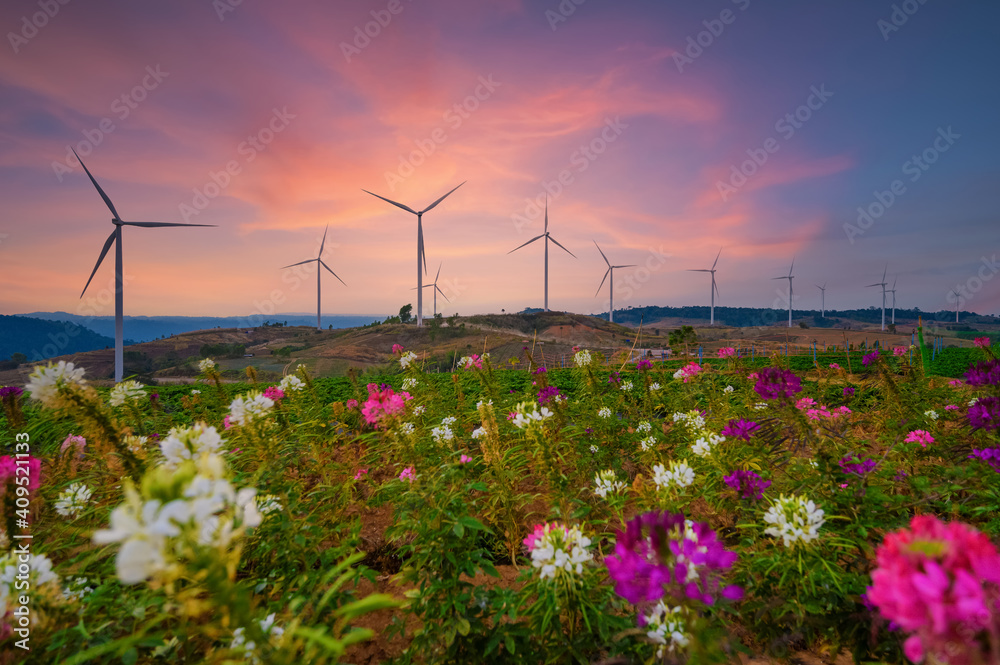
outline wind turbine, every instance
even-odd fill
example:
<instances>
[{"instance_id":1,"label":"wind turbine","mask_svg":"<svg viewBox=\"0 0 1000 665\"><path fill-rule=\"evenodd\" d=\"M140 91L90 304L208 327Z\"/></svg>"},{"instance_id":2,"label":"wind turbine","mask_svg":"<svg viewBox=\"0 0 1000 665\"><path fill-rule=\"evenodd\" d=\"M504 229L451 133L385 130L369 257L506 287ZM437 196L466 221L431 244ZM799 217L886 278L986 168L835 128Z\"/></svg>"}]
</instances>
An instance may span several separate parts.
<instances>
[{"instance_id":1,"label":"wind turbine","mask_svg":"<svg viewBox=\"0 0 1000 665\"><path fill-rule=\"evenodd\" d=\"M517 250L538 240L544 238L545 242L544 257L544 311L549 311L548 302L548 242L551 241L575 258L577 257L552 237L548 231L547 195L546 197L544 229L543 234L539 235L507 253L510 254Z\"/></svg>"},{"instance_id":2,"label":"wind turbine","mask_svg":"<svg viewBox=\"0 0 1000 665\"><path fill-rule=\"evenodd\" d=\"M326 269L343 284L347 285L322 260L322 255L325 245L325 239L327 235L328 225L327 225L321 244L317 258L303 261L283 267L283 269L314 262L317 262L317 330L321 330L321 273L320 266Z\"/></svg>"},{"instance_id":3,"label":"wind turbine","mask_svg":"<svg viewBox=\"0 0 1000 665\"><path fill-rule=\"evenodd\" d=\"M896 283L898 279L898 276L894 277L893 288L887 291L892 294L891 324L895 325L895 305Z\"/></svg>"},{"instance_id":4,"label":"wind turbine","mask_svg":"<svg viewBox=\"0 0 1000 665\"><path fill-rule=\"evenodd\" d=\"M794 258L793 258L788 275L772 278L773 280L788 279L789 285L788 308L788 327L792 328L792 302L793 290L792 281L794 277L792 273L794 265Z\"/></svg>"},{"instance_id":5,"label":"wind turbine","mask_svg":"<svg viewBox=\"0 0 1000 665\"><path fill-rule=\"evenodd\" d=\"M103 200L113 214L112 221L115 228L105 242L94 269L80 296L81 300L93 278L113 244L116 248L115 263L115 383L121 382L123 375L123 268L122 226L131 226L148 228L169 227L208 227L213 225L178 223L123 221L112 202L82 161L74 148L73 152Z\"/></svg>"},{"instance_id":6,"label":"wind turbine","mask_svg":"<svg viewBox=\"0 0 1000 665\"><path fill-rule=\"evenodd\" d=\"M825 318L825 295L826 283L822 286L816 285L821 291L821 318Z\"/></svg>"},{"instance_id":7,"label":"wind turbine","mask_svg":"<svg viewBox=\"0 0 1000 665\"><path fill-rule=\"evenodd\" d=\"M865 288L868 288L878 286L882 286L882 315L881 330L884 331L885 329L885 316L886 294L886 289L887 283L885 282L885 278L887 271L887 265L884 271L882 282L872 284Z\"/></svg>"},{"instance_id":8,"label":"wind turbine","mask_svg":"<svg viewBox=\"0 0 1000 665\"><path fill-rule=\"evenodd\" d=\"M716 267L718 261L721 254L722 248L721 248L711 269L689 269L686 271L704 272L708 272L712 274L711 289L710 323L710 325L714 325L714 298L718 290L715 277Z\"/></svg>"},{"instance_id":9,"label":"wind turbine","mask_svg":"<svg viewBox=\"0 0 1000 665\"><path fill-rule=\"evenodd\" d=\"M427 272L422 231L422 215L435 207L466 182L463 182L422 210L417 211L403 204L391 200L366 190L361 190L417 216L417 320L417 327L422 326L422 296L423 286L421 264L423 264L423 272Z\"/></svg>"},{"instance_id":10,"label":"wind turbine","mask_svg":"<svg viewBox=\"0 0 1000 665\"><path fill-rule=\"evenodd\" d=\"M955 311L956 319L956 323L959 323L959 314L960 300L960 296L958 292L954 290L950 291L955 295L956 299L955 300L956 306Z\"/></svg>"},{"instance_id":11,"label":"wind turbine","mask_svg":"<svg viewBox=\"0 0 1000 665\"><path fill-rule=\"evenodd\" d=\"M450 301L437 284L443 264L443 261L439 266L434 282L431 284L423 285L422 288L433 288L434 298L434 316L436 319L437 312L436 297L439 292L449 303ZM410 290L416 290L415 288Z\"/></svg>"},{"instance_id":12,"label":"wind turbine","mask_svg":"<svg viewBox=\"0 0 1000 665\"><path fill-rule=\"evenodd\" d=\"M595 296L599 293L604 282L610 274L609 291L610 302L609 313L609 322L613 322L613 270L617 268L635 267L635 264L612 266L595 240L594 243L598 249L608 266L608 269L605 274Z\"/></svg>"}]
</instances>

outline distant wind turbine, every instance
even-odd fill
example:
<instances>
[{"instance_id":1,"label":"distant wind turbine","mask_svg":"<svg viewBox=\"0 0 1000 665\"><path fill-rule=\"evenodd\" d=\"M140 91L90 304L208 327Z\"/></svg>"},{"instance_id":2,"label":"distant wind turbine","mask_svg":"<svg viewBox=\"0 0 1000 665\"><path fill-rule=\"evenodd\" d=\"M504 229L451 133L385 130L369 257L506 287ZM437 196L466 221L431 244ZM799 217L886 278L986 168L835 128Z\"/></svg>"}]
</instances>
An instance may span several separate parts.
<instances>
[{"instance_id":1,"label":"distant wind turbine","mask_svg":"<svg viewBox=\"0 0 1000 665\"><path fill-rule=\"evenodd\" d=\"M894 277L893 288L887 291L892 294L891 324L895 325L895 305L896 283L898 279L898 276Z\"/></svg>"},{"instance_id":2,"label":"distant wind turbine","mask_svg":"<svg viewBox=\"0 0 1000 665\"><path fill-rule=\"evenodd\" d=\"M870 285L866 288L881 286L882 290L881 326L881 330L884 331L886 326L885 323L886 290L887 283L885 279L887 271L887 265L881 282Z\"/></svg>"},{"instance_id":3,"label":"distant wind turbine","mask_svg":"<svg viewBox=\"0 0 1000 665\"><path fill-rule=\"evenodd\" d=\"M955 300L956 306L955 311L956 319L956 323L959 323L959 314L960 300L960 296L958 292L954 290L950 291L955 295Z\"/></svg>"},{"instance_id":4,"label":"distant wind turbine","mask_svg":"<svg viewBox=\"0 0 1000 665\"><path fill-rule=\"evenodd\" d=\"M544 230L543 234L539 235L507 253L508 255L540 239L544 238L545 242L544 257L544 311L549 311L548 300L548 241L552 242L575 258L576 256L548 234L548 227L547 197L546 195L544 226Z\"/></svg>"},{"instance_id":5,"label":"distant wind turbine","mask_svg":"<svg viewBox=\"0 0 1000 665\"><path fill-rule=\"evenodd\" d=\"M722 249L721 247L715 261L711 269L689 269L686 271L705 272L711 273L711 286L710 325L714 325L714 300L715 296L718 292L715 275L717 263L721 254Z\"/></svg>"},{"instance_id":6,"label":"distant wind turbine","mask_svg":"<svg viewBox=\"0 0 1000 665\"><path fill-rule=\"evenodd\" d=\"M825 318L825 295L826 283L822 286L816 285L821 291L821 318Z\"/></svg>"},{"instance_id":7,"label":"distant wind turbine","mask_svg":"<svg viewBox=\"0 0 1000 665\"><path fill-rule=\"evenodd\" d=\"M115 383L121 382L123 375L123 266L122 226L131 226L148 228L169 227L207 227L211 225L176 223L123 221L109 198L74 150L74 153L101 197L113 214L112 222L115 228L106 241L92 273L80 296L81 300L93 278L113 244L116 248L115 265Z\"/></svg>"},{"instance_id":8,"label":"distant wind turbine","mask_svg":"<svg viewBox=\"0 0 1000 665\"><path fill-rule=\"evenodd\" d=\"M328 228L327 224L317 258L303 261L283 267L283 269L314 262L317 262L317 330L321 330L321 273L320 266L326 269L343 284L346 285L340 277L329 268L321 258L324 250Z\"/></svg>"},{"instance_id":9,"label":"distant wind turbine","mask_svg":"<svg viewBox=\"0 0 1000 665\"><path fill-rule=\"evenodd\" d=\"M609 290L610 303L609 312L609 322L613 322L613 270L617 268L635 267L635 264L612 266L595 240L594 242L595 245L598 249L608 266L608 268L595 295L599 294L601 287L603 287L604 282L610 275Z\"/></svg>"},{"instance_id":10,"label":"distant wind turbine","mask_svg":"<svg viewBox=\"0 0 1000 665\"><path fill-rule=\"evenodd\" d=\"M391 200L366 190L362 190L380 199L416 215L418 224L417 231L417 327L422 326L422 300L423 284L421 266L423 264L423 272L427 272L422 229L422 215L435 207L466 182L463 182L422 210L417 211L403 204Z\"/></svg>"},{"instance_id":11,"label":"distant wind turbine","mask_svg":"<svg viewBox=\"0 0 1000 665\"><path fill-rule=\"evenodd\" d=\"M436 297L439 292L446 301L451 302L438 286L438 281L443 263L443 261L439 266L434 282L431 284L424 285L420 288L433 288L434 298L433 304L434 308L434 316L436 319L437 312ZM410 290L416 290L415 288Z\"/></svg>"},{"instance_id":12,"label":"distant wind turbine","mask_svg":"<svg viewBox=\"0 0 1000 665\"><path fill-rule=\"evenodd\" d=\"M772 278L773 280L787 279L789 284L788 309L788 328L792 327L792 304L793 290L792 281L794 277L792 273L794 265L794 258L793 258L788 275Z\"/></svg>"}]
</instances>

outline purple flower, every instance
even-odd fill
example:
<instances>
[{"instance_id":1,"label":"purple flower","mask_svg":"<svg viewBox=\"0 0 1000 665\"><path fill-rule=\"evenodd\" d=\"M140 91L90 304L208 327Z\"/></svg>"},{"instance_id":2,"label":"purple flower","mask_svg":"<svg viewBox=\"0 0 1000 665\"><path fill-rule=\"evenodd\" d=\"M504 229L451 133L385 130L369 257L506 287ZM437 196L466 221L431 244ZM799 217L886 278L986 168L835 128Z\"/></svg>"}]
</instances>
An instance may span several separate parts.
<instances>
[{"instance_id":1,"label":"purple flower","mask_svg":"<svg viewBox=\"0 0 1000 665\"><path fill-rule=\"evenodd\" d=\"M782 369L777 367L767 367L759 370L754 390L765 399L790 398L801 391L801 379L789 370Z\"/></svg>"},{"instance_id":2,"label":"purple flower","mask_svg":"<svg viewBox=\"0 0 1000 665\"><path fill-rule=\"evenodd\" d=\"M906 471L899 470L894 477L894 480L899 481L901 481L905 479L909 475Z\"/></svg>"},{"instance_id":3,"label":"purple flower","mask_svg":"<svg viewBox=\"0 0 1000 665\"><path fill-rule=\"evenodd\" d=\"M589 427L585 429L585 433L588 434L592 434L594 430L592 430L594 429Z\"/></svg>"},{"instance_id":4,"label":"purple flower","mask_svg":"<svg viewBox=\"0 0 1000 665\"><path fill-rule=\"evenodd\" d=\"M687 598L712 605L717 594L732 600L740 599L744 593L740 587L732 585L720 589L722 573L731 568L737 557L736 552L726 551L716 534L707 524L687 521L682 514L648 512L629 521L624 532L619 531L614 554L604 559L610 576L615 582L615 592L633 604L654 603L667 594L677 600Z\"/></svg>"},{"instance_id":5,"label":"purple flower","mask_svg":"<svg viewBox=\"0 0 1000 665\"><path fill-rule=\"evenodd\" d=\"M852 386L845 386L843 389L843 395L846 399L846 397L850 397L855 395L855 388Z\"/></svg>"},{"instance_id":6,"label":"purple flower","mask_svg":"<svg viewBox=\"0 0 1000 665\"><path fill-rule=\"evenodd\" d=\"M977 459L988 464L995 471L1000 473L1000 448L993 447L995 448L975 449L969 456L969 458Z\"/></svg>"},{"instance_id":7,"label":"purple flower","mask_svg":"<svg viewBox=\"0 0 1000 665\"><path fill-rule=\"evenodd\" d=\"M728 437L739 438L749 441L751 437L756 430L760 429L760 425L755 422L746 420L741 418L740 420L731 419L726 426L722 429L721 434Z\"/></svg>"},{"instance_id":8,"label":"purple flower","mask_svg":"<svg viewBox=\"0 0 1000 665\"><path fill-rule=\"evenodd\" d=\"M879 353L877 350L864 355L862 361L862 366L867 366L875 362L878 358Z\"/></svg>"},{"instance_id":9,"label":"purple flower","mask_svg":"<svg viewBox=\"0 0 1000 665\"><path fill-rule=\"evenodd\" d=\"M763 498L763 491L771 485L771 481L764 480L754 471L738 469L730 475L723 478L726 485L737 491L742 499L754 499L759 500Z\"/></svg>"},{"instance_id":10,"label":"purple flower","mask_svg":"<svg viewBox=\"0 0 1000 665\"><path fill-rule=\"evenodd\" d=\"M969 408L967 413L970 424L973 429L997 430L1000 426L1000 398L993 396L980 398Z\"/></svg>"},{"instance_id":11,"label":"purple flower","mask_svg":"<svg viewBox=\"0 0 1000 665\"><path fill-rule=\"evenodd\" d=\"M969 368L966 372L965 377L968 384L974 386L993 386L1000 385L1000 361L996 360L989 360L989 361L977 363Z\"/></svg>"},{"instance_id":12,"label":"purple flower","mask_svg":"<svg viewBox=\"0 0 1000 665\"><path fill-rule=\"evenodd\" d=\"M546 373L546 369L544 366L540 366L532 373L536 375L537 375Z\"/></svg>"},{"instance_id":13,"label":"purple flower","mask_svg":"<svg viewBox=\"0 0 1000 665\"><path fill-rule=\"evenodd\" d=\"M561 396L559 388L552 386L548 386L539 391L537 395L537 400L540 405L547 403L549 401Z\"/></svg>"},{"instance_id":14,"label":"purple flower","mask_svg":"<svg viewBox=\"0 0 1000 665\"><path fill-rule=\"evenodd\" d=\"M609 383L617 385L621 383L621 379L618 371L614 371L609 374L608 381Z\"/></svg>"},{"instance_id":15,"label":"purple flower","mask_svg":"<svg viewBox=\"0 0 1000 665\"><path fill-rule=\"evenodd\" d=\"M852 474L860 476L865 475L875 468L877 463L870 458L861 458L855 455L847 455L838 462L842 473L847 474Z\"/></svg>"},{"instance_id":16,"label":"purple flower","mask_svg":"<svg viewBox=\"0 0 1000 665\"><path fill-rule=\"evenodd\" d=\"M0 387L0 400L8 398L13 399L18 397L22 395L24 391L20 387L14 386L7 386L3 387Z\"/></svg>"},{"instance_id":17,"label":"purple flower","mask_svg":"<svg viewBox=\"0 0 1000 665\"><path fill-rule=\"evenodd\" d=\"M646 370L651 369L652 365L651 361L647 359L640 359L637 364L637 370Z\"/></svg>"}]
</instances>

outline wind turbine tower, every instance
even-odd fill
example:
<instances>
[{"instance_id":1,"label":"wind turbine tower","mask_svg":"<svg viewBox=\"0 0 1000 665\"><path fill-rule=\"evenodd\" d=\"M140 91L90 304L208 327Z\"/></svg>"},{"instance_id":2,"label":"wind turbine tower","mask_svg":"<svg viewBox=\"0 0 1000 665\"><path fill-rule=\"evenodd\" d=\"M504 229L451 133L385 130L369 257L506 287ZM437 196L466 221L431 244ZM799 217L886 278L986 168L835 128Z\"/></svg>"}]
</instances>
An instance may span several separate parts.
<instances>
[{"instance_id":1,"label":"wind turbine tower","mask_svg":"<svg viewBox=\"0 0 1000 665\"><path fill-rule=\"evenodd\" d=\"M710 319L710 325L714 325L714 299L718 291L715 275L717 263L721 254L722 249L721 247L715 261L711 269L689 269L686 271L705 272L711 273L711 282Z\"/></svg>"},{"instance_id":2,"label":"wind turbine tower","mask_svg":"<svg viewBox=\"0 0 1000 665\"><path fill-rule=\"evenodd\" d=\"M609 309L609 322L613 322L613 270L617 268L635 267L635 264L612 266L595 240L594 242L595 245L608 266L608 268L595 295L599 294L601 288L605 280L610 276L609 289L610 304Z\"/></svg>"},{"instance_id":3,"label":"wind turbine tower","mask_svg":"<svg viewBox=\"0 0 1000 665\"><path fill-rule=\"evenodd\" d=\"M548 272L549 258L548 244L549 240L575 258L577 257L552 237L550 235L548 228L547 197L546 195L545 215L544 220L544 233L535 237L518 247L507 253L510 254L540 239L544 239L544 311L549 312L548 299Z\"/></svg>"},{"instance_id":4,"label":"wind turbine tower","mask_svg":"<svg viewBox=\"0 0 1000 665\"><path fill-rule=\"evenodd\" d=\"M347 284L323 262L322 257L328 230L328 225L326 227L317 258L303 261L283 267L283 269L314 262L317 262L317 330L321 330L321 278L322 272L319 267L325 268L345 286Z\"/></svg>"},{"instance_id":5,"label":"wind turbine tower","mask_svg":"<svg viewBox=\"0 0 1000 665\"><path fill-rule=\"evenodd\" d=\"M781 276L773 278L774 280L787 279L789 287L788 302L788 327L792 328L792 306L793 288L792 281L794 277L792 273L794 265L794 259L793 257L788 276Z\"/></svg>"}]
</instances>

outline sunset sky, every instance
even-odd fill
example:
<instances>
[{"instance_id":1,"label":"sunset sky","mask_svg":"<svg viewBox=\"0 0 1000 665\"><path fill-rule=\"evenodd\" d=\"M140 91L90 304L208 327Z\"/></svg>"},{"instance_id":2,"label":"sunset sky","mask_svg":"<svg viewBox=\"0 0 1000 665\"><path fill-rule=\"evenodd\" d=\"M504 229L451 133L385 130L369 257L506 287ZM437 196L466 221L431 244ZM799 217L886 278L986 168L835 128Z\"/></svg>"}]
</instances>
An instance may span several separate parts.
<instances>
[{"instance_id":1,"label":"sunset sky","mask_svg":"<svg viewBox=\"0 0 1000 665\"><path fill-rule=\"evenodd\" d=\"M542 306L542 242L506 254L542 231L541 207L548 187L551 234L578 257L550 248L550 308L588 313L607 310L607 288L594 297L605 270L595 239L613 263L644 266L616 272L615 306L708 304L709 276L684 270L710 267L720 247L718 306L785 307L786 287L770 278L786 274L795 256L795 308L819 308L819 284L827 283L827 309L880 305L877 283L887 263L900 308L951 309L948 290L965 287L962 309L1000 314L998 207L1000 183L1000 3L934 0L807 2L784 0L643 1L545 0L202 1L161 3L10 0L0 7L5 42L0 49L0 314L61 310L113 315L113 303L78 298L112 226L109 212L69 151L74 146L126 219L218 225L208 229L124 229L126 315L249 315L275 301L278 312L309 312L315 308L315 272L280 271L282 266L314 257L325 226L330 226L324 259L348 285L324 279L324 313L386 315L415 300L416 217L362 192L362 188L421 209L463 181L468 182L423 219L430 279L443 261L440 285L452 302L440 306L447 314L510 311ZM113 288L113 253L95 276L88 298ZM859 224L859 207L873 212Z\"/></svg>"}]
</instances>

